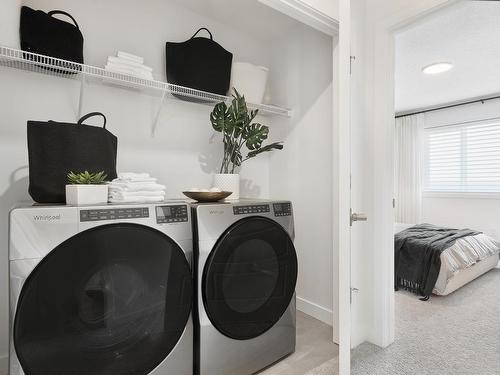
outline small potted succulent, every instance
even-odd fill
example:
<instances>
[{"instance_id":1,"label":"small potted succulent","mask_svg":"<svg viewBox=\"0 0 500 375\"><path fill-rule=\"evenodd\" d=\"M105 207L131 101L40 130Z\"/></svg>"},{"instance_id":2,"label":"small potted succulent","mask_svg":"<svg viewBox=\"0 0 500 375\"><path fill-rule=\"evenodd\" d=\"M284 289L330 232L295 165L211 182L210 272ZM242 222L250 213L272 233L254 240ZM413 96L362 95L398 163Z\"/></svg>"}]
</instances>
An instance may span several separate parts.
<instances>
[{"instance_id":1,"label":"small potted succulent","mask_svg":"<svg viewBox=\"0 0 500 375\"><path fill-rule=\"evenodd\" d=\"M214 187L217 187L224 191L232 191L231 199L239 199L239 177L238 170L245 161L254 157L264 152L268 152L277 149L283 149L282 142L276 142L263 146L262 144L268 137L269 131L268 127L259 123L253 122L258 113L257 109L249 111L244 96L240 95L235 88L232 103L228 106L223 102L216 104L210 116L211 123L214 130L218 132L222 133L224 147L223 158L220 170L214 177ZM243 157L243 145L248 149L247 155Z\"/></svg>"},{"instance_id":2,"label":"small potted succulent","mask_svg":"<svg viewBox=\"0 0 500 375\"><path fill-rule=\"evenodd\" d=\"M107 203L108 199L108 186L106 182L107 175L103 171L96 173L91 173L86 171L79 173L69 172L67 176L68 183L66 186L66 203L69 205L75 205L77 206Z\"/></svg>"}]
</instances>

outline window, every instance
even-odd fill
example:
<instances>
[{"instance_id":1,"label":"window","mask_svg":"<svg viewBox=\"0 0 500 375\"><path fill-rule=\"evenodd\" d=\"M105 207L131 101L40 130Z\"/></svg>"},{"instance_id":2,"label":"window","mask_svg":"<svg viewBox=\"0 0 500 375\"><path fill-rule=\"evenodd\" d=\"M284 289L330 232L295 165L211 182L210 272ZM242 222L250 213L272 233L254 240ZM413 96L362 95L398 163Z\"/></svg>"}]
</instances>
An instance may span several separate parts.
<instances>
[{"instance_id":1,"label":"window","mask_svg":"<svg viewBox=\"0 0 500 375\"><path fill-rule=\"evenodd\" d=\"M500 120L492 120L466 123L458 125L429 128L425 130L426 163L425 172L425 190L433 192L491 193L500 193Z\"/></svg>"}]
</instances>

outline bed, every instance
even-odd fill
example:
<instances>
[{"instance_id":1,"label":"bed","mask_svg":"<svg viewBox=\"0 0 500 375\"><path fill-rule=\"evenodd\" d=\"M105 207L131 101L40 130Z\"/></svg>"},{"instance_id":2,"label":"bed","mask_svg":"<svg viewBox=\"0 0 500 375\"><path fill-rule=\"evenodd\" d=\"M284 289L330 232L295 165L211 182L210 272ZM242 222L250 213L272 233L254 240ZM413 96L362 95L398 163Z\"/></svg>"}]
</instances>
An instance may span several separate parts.
<instances>
[{"instance_id":1,"label":"bed","mask_svg":"<svg viewBox=\"0 0 500 375\"><path fill-rule=\"evenodd\" d=\"M444 250L440 255L441 264L438 276L432 291L433 294L445 296L455 291L480 276L494 268L497 267L499 260L500 244L490 237L482 233L468 236L456 240L454 244ZM394 234L399 233L409 228L414 227L414 224L409 224L395 223L394 228Z\"/></svg>"}]
</instances>

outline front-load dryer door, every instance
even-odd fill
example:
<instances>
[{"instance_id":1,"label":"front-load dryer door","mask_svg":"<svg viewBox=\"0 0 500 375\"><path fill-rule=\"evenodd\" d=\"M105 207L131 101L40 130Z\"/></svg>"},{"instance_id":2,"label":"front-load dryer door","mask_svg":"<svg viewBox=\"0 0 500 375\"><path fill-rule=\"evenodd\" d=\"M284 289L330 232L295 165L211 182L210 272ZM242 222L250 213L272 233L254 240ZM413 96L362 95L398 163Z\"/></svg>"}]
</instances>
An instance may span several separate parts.
<instances>
[{"instance_id":1,"label":"front-load dryer door","mask_svg":"<svg viewBox=\"0 0 500 375\"><path fill-rule=\"evenodd\" d=\"M189 264L181 248L165 234L151 228L135 224L111 224L98 227L79 233L58 246L38 264L24 284L19 300L15 317L13 337L16 354L26 375L70 374L75 375L146 375L163 361L172 350L182 335L190 315L192 300L192 278Z\"/></svg>"},{"instance_id":2,"label":"front-load dryer door","mask_svg":"<svg viewBox=\"0 0 500 375\"><path fill-rule=\"evenodd\" d=\"M218 240L205 264L202 282L202 296L206 312L213 326L226 336L234 339L243 340L254 338L259 336L271 328L281 317L288 307L293 297L297 278L297 257L291 238L281 225L270 219L262 217L249 217L236 222Z\"/></svg>"}]
</instances>

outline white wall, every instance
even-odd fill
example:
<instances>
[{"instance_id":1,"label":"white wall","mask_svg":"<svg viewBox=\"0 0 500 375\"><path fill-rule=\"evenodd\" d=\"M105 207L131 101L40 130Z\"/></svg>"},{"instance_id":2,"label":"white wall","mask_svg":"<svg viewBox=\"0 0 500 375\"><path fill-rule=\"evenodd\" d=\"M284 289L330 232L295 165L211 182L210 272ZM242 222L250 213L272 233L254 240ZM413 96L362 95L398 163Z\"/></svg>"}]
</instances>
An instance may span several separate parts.
<instances>
[{"instance_id":1,"label":"white wall","mask_svg":"<svg viewBox=\"0 0 500 375\"><path fill-rule=\"evenodd\" d=\"M296 233L295 243L298 254L299 268L297 287L297 301L299 309L332 325L333 284L332 194L332 154L333 92L332 87L333 65L333 40L325 35L321 37L303 27L288 36L294 41L283 48L285 44L281 41L276 41L274 58L276 62L284 57L288 61L302 61L301 65L291 65L275 74L274 79L285 83L286 89L281 91L284 101L291 103L294 113L291 123L285 126L277 124L273 137L277 140L286 138L284 150L271 155L270 172L270 197L286 196L293 201Z\"/></svg>"},{"instance_id":2,"label":"white wall","mask_svg":"<svg viewBox=\"0 0 500 375\"><path fill-rule=\"evenodd\" d=\"M166 40L180 41L189 38L198 27L207 26L221 44L234 53L234 58L270 67L270 93L273 103L290 105L298 109L292 119L261 117L258 121L271 126L271 140L285 140L285 152L275 154L287 173L276 172L284 179L275 178L276 164L270 166L270 154L262 155L246 163L241 171L242 183L242 196L288 198L294 201L297 218L296 226L301 275L297 288L299 295L321 306L320 312L331 310L331 260L330 212L324 207L318 212L309 206L314 201L293 187L295 173L307 172L313 175L309 166L315 163L317 141L323 142L322 148L325 155L331 151L327 141L331 123L331 70L332 40L323 34L293 22L278 19L277 27L290 27L281 33L289 38L277 40L240 29L238 23L226 24L197 13L180 1L151 0L138 11L138 3L132 0L85 1L69 0L31 0L24 3L42 10L66 9L76 17L85 35L85 63L103 66L108 55L119 49L145 56L147 64L153 67L155 78L165 80L164 65L164 44ZM220 138L214 137L208 120L211 107L172 100L165 103L155 139L150 137L151 125L160 99L128 90L102 85L90 84L85 92L83 113L102 110L108 117L107 128L119 138L118 171L147 171L156 176L167 186L167 197L181 197L181 190L194 186L208 187L219 164L221 153ZM27 191L27 169L26 120L76 121L79 82L4 68L0 68L0 101L2 109L0 119L0 264L0 374L2 374L2 358L7 352L8 328L7 215L9 208L16 202L30 200ZM320 174L318 181L322 185L321 194L330 200L331 169L325 169L324 180ZM313 212L324 227L311 226L308 215ZM300 127L302 136L294 135ZM282 184L289 177L291 184Z\"/></svg>"},{"instance_id":3,"label":"white wall","mask_svg":"<svg viewBox=\"0 0 500 375\"><path fill-rule=\"evenodd\" d=\"M423 197L422 208L423 221L438 225L462 228L469 228L479 230L500 241L500 195L476 194L450 194L424 193ZM425 127L441 126L470 121L476 121L496 118L500 118L500 100L493 100L485 102L467 105L433 112L425 113Z\"/></svg>"}]
</instances>

